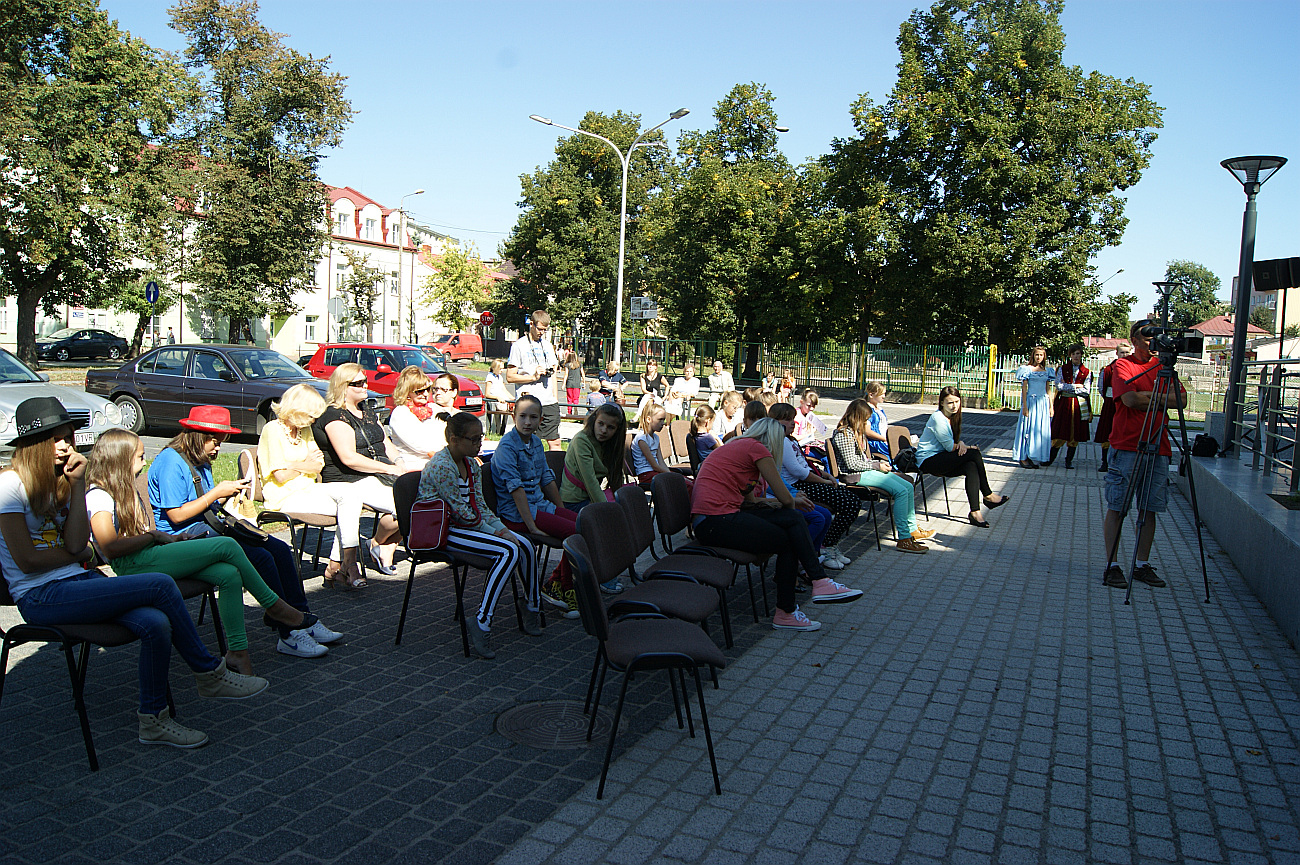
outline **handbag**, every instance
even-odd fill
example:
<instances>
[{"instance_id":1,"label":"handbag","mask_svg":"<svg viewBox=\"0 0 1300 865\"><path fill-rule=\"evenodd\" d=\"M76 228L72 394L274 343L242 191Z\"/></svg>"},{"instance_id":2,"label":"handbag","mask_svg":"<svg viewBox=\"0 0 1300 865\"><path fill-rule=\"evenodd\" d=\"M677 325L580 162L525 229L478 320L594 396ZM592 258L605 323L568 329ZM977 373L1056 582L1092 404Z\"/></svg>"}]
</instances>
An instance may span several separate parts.
<instances>
[{"instance_id":1,"label":"handbag","mask_svg":"<svg viewBox=\"0 0 1300 865\"><path fill-rule=\"evenodd\" d=\"M386 454L379 453L374 444L370 439L366 430L364 418L360 424L355 424L350 412L344 411L344 416L353 427L360 432L366 444L369 457L375 461L396 466ZM397 479L396 475L386 473L382 474L376 473L373 476L386 486L393 487Z\"/></svg>"},{"instance_id":2,"label":"handbag","mask_svg":"<svg viewBox=\"0 0 1300 865\"><path fill-rule=\"evenodd\" d=\"M564 468L564 475L572 484L585 493L588 492L582 481L575 475L571 471L566 465ZM611 502L615 501L615 494L611 491L607 489L603 491L607 501Z\"/></svg>"},{"instance_id":3,"label":"handbag","mask_svg":"<svg viewBox=\"0 0 1300 865\"><path fill-rule=\"evenodd\" d=\"M892 461L896 471L911 473L919 471L919 466L916 456L915 448L909 447L900 450L894 457Z\"/></svg>"},{"instance_id":4,"label":"handbag","mask_svg":"<svg viewBox=\"0 0 1300 865\"><path fill-rule=\"evenodd\" d=\"M445 547L451 522L451 514L446 502L441 499L418 500L412 505L411 516L410 533L407 540L409 549L413 551L431 551Z\"/></svg>"},{"instance_id":5,"label":"handbag","mask_svg":"<svg viewBox=\"0 0 1300 865\"><path fill-rule=\"evenodd\" d=\"M210 507L203 511L202 518L211 529L219 535L231 537L241 543L253 545L262 545L269 539L270 535L259 527L230 513L224 508L219 509ZM181 452L177 450L182 459L190 469L197 498L205 495L201 479L195 467Z\"/></svg>"}]
</instances>

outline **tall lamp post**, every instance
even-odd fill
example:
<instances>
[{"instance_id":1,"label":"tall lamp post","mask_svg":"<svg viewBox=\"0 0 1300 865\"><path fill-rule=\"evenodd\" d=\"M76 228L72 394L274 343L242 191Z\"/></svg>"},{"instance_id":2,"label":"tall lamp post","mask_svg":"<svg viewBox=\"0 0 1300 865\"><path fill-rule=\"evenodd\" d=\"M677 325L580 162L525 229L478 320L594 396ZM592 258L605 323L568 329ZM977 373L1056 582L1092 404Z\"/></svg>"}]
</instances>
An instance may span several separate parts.
<instances>
[{"instance_id":1,"label":"tall lamp post","mask_svg":"<svg viewBox=\"0 0 1300 865\"><path fill-rule=\"evenodd\" d=\"M609 145L619 157L622 167L622 176L619 245L616 297L616 316L613 359L621 364L621 330L626 226L626 206L629 166L632 153L646 135L661 128L669 122L685 116L689 113L689 109L681 108L671 114L663 121L639 134L625 152L620 150L611 140L592 132L555 123L551 119L532 114L529 118L542 124L556 127L595 138Z\"/></svg>"},{"instance_id":2,"label":"tall lamp post","mask_svg":"<svg viewBox=\"0 0 1300 865\"><path fill-rule=\"evenodd\" d=\"M1169 328L1169 307L1172 294L1175 289L1183 287L1183 284L1175 282L1152 282L1156 288L1160 298L1160 308L1161 328Z\"/></svg>"},{"instance_id":3,"label":"tall lamp post","mask_svg":"<svg viewBox=\"0 0 1300 865\"><path fill-rule=\"evenodd\" d=\"M1235 176L1242 185L1247 198L1244 215L1235 307L1235 315L1228 388L1224 409L1225 417L1223 454L1233 453L1237 430L1237 415L1239 406L1238 385L1244 365L1249 319L1252 269L1256 229L1256 197L1263 184L1287 162L1287 158L1275 156L1244 156L1221 161L1221 165Z\"/></svg>"},{"instance_id":4,"label":"tall lamp post","mask_svg":"<svg viewBox=\"0 0 1300 865\"><path fill-rule=\"evenodd\" d=\"M424 194L425 190L421 188L402 196L399 202L398 262L399 330L400 334L400 297L403 253L405 245L405 215L404 202L406 197ZM412 330L414 332L414 275L415 263L413 259L412 270L412 278L410 300L410 316L412 323ZM411 336L412 343L418 342L416 335L412 332ZM381 342L387 342L387 339L381 339Z\"/></svg>"}]
</instances>

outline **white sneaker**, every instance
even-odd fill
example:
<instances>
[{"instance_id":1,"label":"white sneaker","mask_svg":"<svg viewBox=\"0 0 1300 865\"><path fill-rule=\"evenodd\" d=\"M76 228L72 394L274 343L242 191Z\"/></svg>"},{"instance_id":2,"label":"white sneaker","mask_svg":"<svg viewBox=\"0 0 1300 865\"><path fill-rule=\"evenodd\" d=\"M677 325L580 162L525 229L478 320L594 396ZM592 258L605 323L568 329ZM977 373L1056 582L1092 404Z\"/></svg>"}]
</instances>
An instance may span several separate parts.
<instances>
[{"instance_id":1,"label":"white sneaker","mask_svg":"<svg viewBox=\"0 0 1300 865\"><path fill-rule=\"evenodd\" d=\"M841 551L836 547L836 555L839 561L842 566L847 566L852 560L848 557Z\"/></svg>"},{"instance_id":2,"label":"white sneaker","mask_svg":"<svg viewBox=\"0 0 1300 865\"><path fill-rule=\"evenodd\" d=\"M337 642L343 638L343 634L330 629L318 620L312 627L306 630L313 640L322 645Z\"/></svg>"},{"instance_id":3,"label":"white sneaker","mask_svg":"<svg viewBox=\"0 0 1300 865\"><path fill-rule=\"evenodd\" d=\"M277 651L287 655L304 658L320 657L328 653L328 649L319 643L311 636L310 629L303 629L290 631L289 637L280 639L277 644Z\"/></svg>"},{"instance_id":4,"label":"white sneaker","mask_svg":"<svg viewBox=\"0 0 1300 865\"><path fill-rule=\"evenodd\" d=\"M823 568L829 570L842 570L844 565L839 558L834 556L829 553L824 553L819 560Z\"/></svg>"}]
</instances>

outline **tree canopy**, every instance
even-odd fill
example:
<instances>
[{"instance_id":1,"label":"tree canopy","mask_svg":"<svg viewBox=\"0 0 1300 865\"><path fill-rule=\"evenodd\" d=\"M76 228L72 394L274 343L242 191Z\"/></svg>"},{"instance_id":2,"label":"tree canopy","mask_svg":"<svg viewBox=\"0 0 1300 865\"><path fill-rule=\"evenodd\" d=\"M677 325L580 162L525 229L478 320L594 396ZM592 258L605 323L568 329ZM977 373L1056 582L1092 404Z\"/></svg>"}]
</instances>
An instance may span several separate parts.
<instances>
[{"instance_id":1,"label":"tree canopy","mask_svg":"<svg viewBox=\"0 0 1300 865\"><path fill-rule=\"evenodd\" d=\"M1180 328L1189 328L1214 316L1224 313L1228 307L1216 297L1221 287L1221 280L1206 267L1196 262L1184 260L1171 260L1167 265L1163 281L1179 283L1181 287L1175 288L1170 298L1170 326Z\"/></svg>"},{"instance_id":2,"label":"tree canopy","mask_svg":"<svg viewBox=\"0 0 1300 865\"><path fill-rule=\"evenodd\" d=\"M442 254L435 259L435 272L425 279L422 300L425 305L436 307L432 318L455 332L466 331L476 321L480 310L485 307L492 288L492 280L473 243L462 248L458 242L449 239Z\"/></svg>"}]
</instances>

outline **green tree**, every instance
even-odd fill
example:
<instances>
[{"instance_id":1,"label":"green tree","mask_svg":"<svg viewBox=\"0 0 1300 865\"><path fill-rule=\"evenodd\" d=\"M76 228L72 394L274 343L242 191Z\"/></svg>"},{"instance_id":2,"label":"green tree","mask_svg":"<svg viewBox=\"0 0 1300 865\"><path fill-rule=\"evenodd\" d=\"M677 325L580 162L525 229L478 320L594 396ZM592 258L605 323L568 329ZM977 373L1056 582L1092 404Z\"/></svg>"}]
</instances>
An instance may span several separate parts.
<instances>
[{"instance_id":1,"label":"green tree","mask_svg":"<svg viewBox=\"0 0 1300 865\"><path fill-rule=\"evenodd\" d=\"M257 20L257 3L252 0L180 0L171 10L171 26L186 37L185 63L201 77L203 109L194 116L189 138L196 154L197 184L203 216L194 229L197 255L186 271L205 304L229 318L229 338L234 342L247 319L295 313L294 293L312 288L311 270L329 236L321 220L329 199L316 171L323 149L337 145L353 111L344 96L344 77L330 71L328 58L317 59L284 46L283 35L268 30Z\"/></svg>"},{"instance_id":2,"label":"green tree","mask_svg":"<svg viewBox=\"0 0 1300 865\"><path fill-rule=\"evenodd\" d=\"M145 239L175 214L180 187L172 152L164 147L170 127L189 90L182 68L119 29L92 0L36 0L3 3L0 19L0 198L0 294L17 296L17 348L20 358L35 364L35 318L38 304L50 315L59 303L83 304L140 276L132 261L147 253Z\"/></svg>"},{"instance_id":3,"label":"green tree","mask_svg":"<svg viewBox=\"0 0 1300 865\"><path fill-rule=\"evenodd\" d=\"M386 275L381 269L368 266L369 255L351 247L342 246L340 250L347 264L347 274L338 287L344 300L345 316L344 327L361 327L365 329L366 341L373 341L373 325L380 315L376 302Z\"/></svg>"},{"instance_id":4,"label":"green tree","mask_svg":"<svg viewBox=\"0 0 1300 865\"><path fill-rule=\"evenodd\" d=\"M1138 299L1135 295L1123 293L1108 297L1104 302L1100 301L1092 306L1092 319L1085 333L1068 335L1068 341L1073 342L1076 336L1094 336L1109 335L1116 338L1123 338L1127 337L1131 320L1131 309Z\"/></svg>"},{"instance_id":5,"label":"green tree","mask_svg":"<svg viewBox=\"0 0 1300 865\"><path fill-rule=\"evenodd\" d=\"M1188 328L1226 311L1227 306L1216 297L1221 285L1220 279L1204 266L1195 262L1184 260L1174 260L1167 263L1164 281L1178 283L1182 286L1175 289L1170 298L1169 320L1172 327Z\"/></svg>"},{"instance_id":6,"label":"green tree","mask_svg":"<svg viewBox=\"0 0 1300 865\"><path fill-rule=\"evenodd\" d=\"M917 11L901 26L899 76L887 102L880 106L864 95L851 108L857 139L835 145L840 182L865 190L876 180L886 186L898 245L889 258L877 301L883 331L906 338L948 342L989 341L1014 349L1032 341L1084 329L1097 292L1087 279L1089 262L1100 248L1118 243L1126 224L1120 193L1137 182L1148 163L1162 110L1150 100L1148 86L1065 65L1060 0L942 0L925 12Z\"/></svg>"},{"instance_id":7,"label":"green tree","mask_svg":"<svg viewBox=\"0 0 1300 865\"><path fill-rule=\"evenodd\" d=\"M1271 334L1274 333L1275 315L1275 311L1268 307L1261 305L1252 310L1249 317L1249 323L1267 331Z\"/></svg>"},{"instance_id":8,"label":"green tree","mask_svg":"<svg viewBox=\"0 0 1300 865\"><path fill-rule=\"evenodd\" d=\"M559 322L577 321L587 331L613 331L617 276L620 202L622 163L607 144L585 135L575 134L559 140L551 164L521 178L521 214L502 248L502 255L513 262L520 276L496 288L491 307L506 326L517 326L525 312L544 307ZM644 290L645 258L640 222L646 204L658 190L670 158L662 146L662 132L651 133L633 153L628 177L625 297ZM578 128L601 135L625 151L641 131L640 116L619 112L611 116L589 111Z\"/></svg>"},{"instance_id":9,"label":"green tree","mask_svg":"<svg viewBox=\"0 0 1300 865\"><path fill-rule=\"evenodd\" d=\"M466 331L477 319L478 313L488 300L492 287L488 269L479 257L475 246L471 243L462 248L456 240L448 240L440 256L435 257L435 272L425 279L422 303L426 306L435 307L434 320L457 332Z\"/></svg>"}]
</instances>

